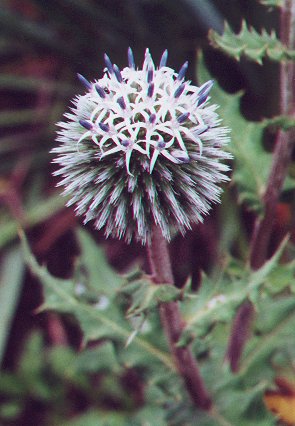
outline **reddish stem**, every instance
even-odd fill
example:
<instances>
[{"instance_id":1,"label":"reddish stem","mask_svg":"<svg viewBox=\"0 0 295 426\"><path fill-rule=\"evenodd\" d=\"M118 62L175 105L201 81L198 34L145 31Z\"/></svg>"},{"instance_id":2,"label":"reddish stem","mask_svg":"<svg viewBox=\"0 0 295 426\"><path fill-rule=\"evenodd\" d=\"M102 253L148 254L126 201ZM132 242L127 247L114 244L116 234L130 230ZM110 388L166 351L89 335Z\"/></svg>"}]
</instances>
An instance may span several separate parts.
<instances>
[{"instance_id":1,"label":"reddish stem","mask_svg":"<svg viewBox=\"0 0 295 426\"><path fill-rule=\"evenodd\" d=\"M238 372L239 368L239 362L250 333L251 326L254 313L253 304L249 301L247 301L241 305L236 314L232 327L230 338L228 344L227 352L224 358L229 361L230 366L232 372Z\"/></svg>"},{"instance_id":2,"label":"reddish stem","mask_svg":"<svg viewBox=\"0 0 295 426\"><path fill-rule=\"evenodd\" d=\"M276 208L283 185L287 174L295 139L295 128L286 132L281 129L278 133L273 158L272 166L264 196L264 214L263 218L257 220L252 238L250 252L250 264L253 269L258 269L263 265L267 258L269 243L275 218ZM295 100L295 63L290 61L281 63L280 70L280 111L281 115L290 116L294 116ZM292 0L285 0L281 10L281 20L280 24L281 32L281 42L290 49L295 49L295 2Z\"/></svg>"},{"instance_id":3,"label":"reddish stem","mask_svg":"<svg viewBox=\"0 0 295 426\"><path fill-rule=\"evenodd\" d=\"M273 156L273 161L265 193L263 198L264 204L264 214L262 218L258 218L256 222L251 242L250 251L250 267L255 270L260 268L267 260L269 245L275 219L276 209L286 176L290 162L295 139L295 128L288 131L279 130ZM254 314L254 307L250 302L246 302L239 309L234 320L228 347L227 355L232 371L237 371L239 361L249 333L251 325L251 319ZM281 115L290 116L294 117L295 107L295 63L290 61L281 63L280 70L280 111ZM294 0L285 0L281 9L281 20L280 25L281 31L280 38L282 43L290 49L295 49L295 4Z\"/></svg>"},{"instance_id":4,"label":"reddish stem","mask_svg":"<svg viewBox=\"0 0 295 426\"><path fill-rule=\"evenodd\" d=\"M179 373L183 379L187 390L194 404L200 408L205 410L209 410L211 406L211 400L204 385L203 381L200 375L197 363L189 347L176 347L184 328L184 324L179 309L178 302L160 303L159 310L162 323L166 335ZM154 227L150 244L148 248L148 252L153 280L155 283L162 284L173 285L174 283L168 248L161 231L158 227Z\"/></svg>"}]
</instances>

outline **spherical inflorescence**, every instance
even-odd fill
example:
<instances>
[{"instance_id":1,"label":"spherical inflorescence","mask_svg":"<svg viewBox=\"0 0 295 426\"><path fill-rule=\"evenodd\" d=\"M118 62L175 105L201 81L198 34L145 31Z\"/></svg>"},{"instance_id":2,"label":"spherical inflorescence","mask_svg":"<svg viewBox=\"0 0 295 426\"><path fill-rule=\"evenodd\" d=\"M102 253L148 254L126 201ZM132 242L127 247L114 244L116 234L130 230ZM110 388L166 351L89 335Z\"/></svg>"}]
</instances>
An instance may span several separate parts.
<instances>
[{"instance_id":1,"label":"spherical inflorescence","mask_svg":"<svg viewBox=\"0 0 295 426\"><path fill-rule=\"evenodd\" d=\"M136 69L132 51L129 47L128 54L129 66L121 70L105 55L106 67L102 78L91 83L80 75L77 75L88 91L74 99L74 107L65 116L67 120L58 124L61 129L58 133L59 146L52 150L57 155L54 161L61 167L54 173L63 177L59 185L64 186L64 194L71 196L68 205L75 204L77 214L85 216L85 223L92 219L97 229L105 228L105 235L124 239L129 242L134 237L144 244L150 239L151 228L154 223L160 227L165 238L169 240L173 229L183 234L194 223L199 223L208 212L212 203L218 202L221 190L218 184L229 179L225 173L229 168L219 160L229 159L230 155L222 149L229 141L227 128L221 127L216 105L208 105L209 93L214 82L210 80L198 88L184 78L189 63L185 62L178 73L166 65L167 51L163 53L158 69L154 64L150 54L147 49L142 69Z\"/></svg>"}]
</instances>

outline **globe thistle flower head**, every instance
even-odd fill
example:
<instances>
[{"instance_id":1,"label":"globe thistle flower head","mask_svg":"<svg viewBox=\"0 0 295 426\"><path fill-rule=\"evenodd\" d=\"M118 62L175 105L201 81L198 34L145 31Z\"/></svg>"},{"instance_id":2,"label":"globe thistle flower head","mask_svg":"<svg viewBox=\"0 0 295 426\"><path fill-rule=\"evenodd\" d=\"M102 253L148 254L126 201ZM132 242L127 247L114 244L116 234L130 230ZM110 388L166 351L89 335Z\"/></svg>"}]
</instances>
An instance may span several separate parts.
<instances>
[{"instance_id":1,"label":"globe thistle flower head","mask_svg":"<svg viewBox=\"0 0 295 426\"><path fill-rule=\"evenodd\" d=\"M105 67L103 75L100 79L90 82L80 75L79 79L86 89L86 93L75 98L71 112L65 114L66 120L58 124L61 129L58 133L59 146L52 150L57 155L54 161L61 167L54 173L63 177L60 183L64 188L64 194L70 196L69 205L74 204L78 215L84 215L86 222L93 219L96 229L104 229L106 235L124 239L129 242L134 238L144 244L150 239L152 224L158 225L167 241L171 238L172 232L179 231L183 234L195 223L200 222L210 209L211 204L218 202L221 191L219 184L227 179L228 166L220 161L231 158L223 149L229 140L227 128L220 126L220 118L216 112L217 106L209 104L209 94L213 84L212 79L199 87L184 79L189 63L184 63L178 72L167 66L167 50L163 54L157 68L147 49L142 68L136 69L132 49L128 49L128 66L121 70L105 55Z\"/></svg>"}]
</instances>

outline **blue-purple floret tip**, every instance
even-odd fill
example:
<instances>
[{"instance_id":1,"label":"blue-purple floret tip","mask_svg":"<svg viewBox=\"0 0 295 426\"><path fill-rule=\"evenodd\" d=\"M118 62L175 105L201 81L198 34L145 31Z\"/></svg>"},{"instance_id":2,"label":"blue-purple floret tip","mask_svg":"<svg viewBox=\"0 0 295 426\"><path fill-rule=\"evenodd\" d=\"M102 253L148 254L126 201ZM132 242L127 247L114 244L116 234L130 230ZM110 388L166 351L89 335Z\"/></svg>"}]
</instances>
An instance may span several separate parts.
<instances>
[{"instance_id":1,"label":"blue-purple floret tip","mask_svg":"<svg viewBox=\"0 0 295 426\"><path fill-rule=\"evenodd\" d=\"M153 96L154 90L154 83L150 83L148 87L147 94L147 96L151 98Z\"/></svg>"},{"instance_id":2,"label":"blue-purple floret tip","mask_svg":"<svg viewBox=\"0 0 295 426\"><path fill-rule=\"evenodd\" d=\"M179 71L177 78L177 80L181 81L185 76L186 72L188 68L188 61L186 61L182 66Z\"/></svg>"},{"instance_id":3,"label":"blue-purple floret tip","mask_svg":"<svg viewBox=\"0 0 295 426\"><path fill-rule=\"evenodd\" d=\"M119 97L117 101L117 102L122 109L124 110L126 109L126 105L125 101L123 97Z\"/></svg>"},{"instance_id":4,"label":"blue-purple floret tip","mask_svg":"<svg viewBox=\"0 0 295 426\"><path fill-rule=\"evenodd\" d=\"M95 84L95 88L98 94L101 98L105 98L106 96L106 94L103 88L97 83Z\"/></svg>"},{"instance_id":5,"label":"blue-purple floret tip","mask_svg":"<svg viewBox=\"0 0 295 426\"><path fill-rule=\"evenodd\" d=\"M104 56L104 60L107 68L110 74L113 74L114 72L113 66L111 61L108 55L105 52Z\"/></svg>"},{"instance_id":6,"label":"blue-purple floret tip","mask_svg":"<svg viewBox=\"0 0 295 426\"><path fill-rule=\"evenodd\" d=\"M100 121L99 126L101 129L102 130L106 132L109 132L110 128L109 125L101 122Z\"/></svg>"},{"instance_id":7,"label":"blue-purple floret tip","mask_svg":"<svg viewBox=\"0 0 295 426\"><path fill-rule=\"evenodd\" d=\"M183 92L185 87L185 83L181 84L175 91L174 94L174 98L179 98Z\"/></svg>"},{"instance_id":8,"label":"blue-purple floret tip","mask_svg":"<svg viewBox=\"0 0 295 426\"><path fill-rule=\"evenodd\" d=\"M121 83L123 82L123 79L119 68L115 63L113 66L113 70L115 75L118 82Z\"/></svg>"},{"instance_id":9,"label":"blue-purple floret tip","mask_svg":"<svg viewBox=\"0 0 295 426\"><path fill-rule=\"evenodd\" d=\"M161 59L160 58L159 68L165 67L167 63L168 55L168 50L166 49L163 53Z\"/></svg>"},{"instance_id":10,"label":"blue-purple floret tip","mask_svg":"<svg viewBox=\"0 0 295 426\"><path fill-rule=\"evenodd\" d=\"M129 68L134 69L135 69L135 64L133 52L130 46L128 49L128 62Z\"/></svg>"},{"instance_id":11,"label":"blue-purple floret tip","mask_svg":"<svg viewBox=\"0 0 295 426\"><path fill-rule=\"evenodd\" d=\"M183 123L186 121L190 114L191 113L187 112L182 114L177 118L178 123L182 124Z\"/></svg>"},{"instance_id":12,"label":"blue-purple floret tip","mask_svg":"<svg viewBox=\"0 0 295 426\"><path fill-rule=\"evenodd\" d=\"M147 82L150 83L152 82L153 78L153 69L151 68L149 68L147 75Z\"/></svg>"},{"instance_id":13,"label":"blue-purple floret tip","mask_svg":"<svg viewBox=\"0 0 295 426\"><path fill-rule=\"evenodd\" d=\"M80 119L82 120L79 120L80 125L86 129L87 130L92 130L93 126L94 125L90 122L86 120Z\"/></svg>"},{"instance_id":14,"label":"blue-purple floret tip","mask_svg":"<svg viewBox=\"0 0 295 426\"><path fill-rule=\"evenodd\" d=\"M156 120L156 114L152 113L149 118L149 122L152 124L154 124Z\"/></svg>"},{"instance_id":15,"label":"blue-purple floret tip","mask_svg":"<svg viewBox=\"0 0 295 426\"><path fill-rule=\"evenodd\" d=\"M212 88L214 84L214 80L209 80L201 86L198 93L198 97L197 106L199 106L203 104L207 99L210 91Z\"/></svg>"},{"instance_id":16,"label":"blue-purple floret tip","mask_svg":"<svg viewBox=\"0 0 295 426\"><path fill-rule=\"evenodd\" d=\"M92 89L92 85L85 77L78 73L77 72L77 76L79 80L86 88L90 90Z\"/></svg>"}]
</instances>

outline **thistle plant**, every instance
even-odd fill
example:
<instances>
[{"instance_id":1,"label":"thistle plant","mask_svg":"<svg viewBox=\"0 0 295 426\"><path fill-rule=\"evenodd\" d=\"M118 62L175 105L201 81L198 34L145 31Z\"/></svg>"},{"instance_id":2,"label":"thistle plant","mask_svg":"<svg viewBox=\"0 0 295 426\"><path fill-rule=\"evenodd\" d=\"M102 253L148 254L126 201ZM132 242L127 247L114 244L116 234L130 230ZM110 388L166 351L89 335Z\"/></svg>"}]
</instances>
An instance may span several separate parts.
<instances>
[{"instance_id":1,"label":"thistle plant","mask_svg":"<svg viewBox=\"0 0 295 426\"><path fill-rule=\"evenodd\" d=\"M220 125L220 119L216 111L217 106L209 103L209 94L214 82L210 80L198 88L185 79L188 62L184 63L178 73L167 65L167 50L163 53L158 67L155 66L150 53L146 50L142 68L137 70L132 51L129 47L128 54L129 66L121 70L105 55L105 68L103 77L92 82L78 75L87 90L85 94L75 98L71 112L64 114L67 120L59 124L58 140L61 144L52 150L57 156L55 161L60 167L56 174L64 177L59 184L65 187L64 194L71 196L68 205L75 204L77 214L85 216L85 223L92 219L97 229L104 228L106 237L124 238L128 243L134 238L144 244L151 241L151 228L153 224L158 225L165 239L170 240L172 232L178 231L184 234L193 224L201 221L208 212L212 203L218 202L221 191L219 184L228 180L228 166L220 161L229 159L230 155L222 149L229 142L228 129Z\"/></svg>"},{"instance_id":2,"label":"thistle plant","mask_svg":"<svg viewBox=\"0 0 295 426\"><path fill-rule=\"evenodd\" d=\"M185 80L188 62L184 63L178 73L167 65L167 49L163 54L157 69L147 48L142 69L136 69L133 53L129 47L128 54L129 66L121 70L105 55L105 67L103 78L90 82L79 74L80 81L85 85L87 93L75 99L71 113L65 113L67 121L59 123L61 130L58 135L59 146L52 151L58 156L54 161L61 167L55 174L64 176L60 184L65 187L64 194L70 196L69 205L75 204L77 213L85 215L85 223L92 219L97 229L105 228L105 235L124 239L129 242L134 238L144 244L148 243L148 252L153 283L174 285L169 255L165 240L170 240L173 229L183 234L194 223L198 223L209 210L212 203L218 202L221 190L218 184L229 179L226 173L229 167L220 161L230 159L230 154L222 150L229 140L227 128L220 126L221 121L216 111L217 105L209 105L209 94L213 84L212 79L198 87ZM194 357L189 348L178 346L184 327L177 301L169 301L159 305L161 319L176 365L194 404L206 410L211 406L211 400L204 386Z\"/></svg>"},{"instance_id":3,"label":"thistle plant","mask_svg":"<svg viewBox=\"0 0 295 426\"><path fill-rule=\"evenodd\" d=\"M15 419L6 419L4 423L24 424L31 417L30 406L44 407L44 421L53 424L90 424L180 426L260 425L295 424L294 410L295 304L294 222L293 217L295 185L293 164L295 133L294 109L295 91L295 9L293 0L260 0L258 16L256 6L249 4L246 21L241 15L241 29L235 33L239 0L217 8L209 35L211 45L220 51L218 61L213 49L204 53L212 72L207 70L201 54L197 62L198 87L186 79L187 62L176 72L167 65L167 50L155 66L148 49L139 69L129 48L127 68L119 69L105 54L105 68L96 81L78 76L86 91L73 100L72 108L59 125L58 145L53 151L59 184L78 214L109 236L146 245L148 262L144 262L145 270L128 268L125 252L134 260L127 248L113 241L108 246L108 254L118 267L119 256L124 260L124 274L117 274L106 258L105 251L86 230L68 223L64 210L47 225L44 246L71 227L77 244L67 251L76 262L70 272L63 245L52 248L60 257L54 270L68 278L57 278L45 267L39 265L22 233L22 246L27 264L45 288L39 312L49 310L71 318L71 327L63 327L64 321L56 325L57 316L49 317L45 343L35 346L23 361L18 358L16 375L2 375L0 417L20 407ZM57 32L61 25L64 10L69 30L77 36L77 44L72 43L72 69L69 56L57 63L68 77L83 63L82 74L94 75L97 41L118 56L130 38L139 39L123 29L135 30L128 15L120 15L120 25L111 25L114 3L129 12L129 2L76 2L56 8ZM235 159L231 175L233 191L226 194L218 215L198 229L206 241L192 233L186 241L174 241L172 248L174 278L167 243L177 232L183 234L204 218L213 204L219 201L222 184L227 181L230 156ZM186 16L185 2L164 1L139 6L132 13L135 18L143 17L149 8L149 19L137 20L141 44L156 12L162 13L165 3L170 16ZM180 28L170 44L175 46L174 56L184 50L195 50L197 37L187 38L187 19L179 19L173 29ZM5 309L7 297L16 279L18 252L10 252L4 260L8 265L1 276L8 282L1 293ZM202 252L205 245L213 269L200 274ZM280 19L280 36L270 28L269 7ZM222 12L232 17L222 33L215 18ZM37 191L36 185L25 200L35 213ZM242 60L230 69L232 82L226 84L224 70L232 60ZM17 17L14 30L32 33L30 25L20 25ZM69 82L56 81L56 93L61 94ZM215 2L210 2L207 16L214 18ZM71 345L78 327L81 345ZM104 23L108 31L105 37L97 21ZM202 2L189 2L200 13ZM30 215L26 213L24 226L32 225ZM230 95L219 86L219 80L230 89ZM19 83L31 86L32 82L14 79ZM61 45L62 52L69 53L67 45ZM10 80L1 76L0 86ZM67 14L70 7L80 13ZM77 397L86 402L76 406ZM271 61L277 62L278 67L269 67ZM289 230L290 240L282 238ZM126 37L120 44L118 34ZM7 329L4 312L3 330ZM257 64L250 68L248 62L253 61ZM269 29L263 29L263 18ZM6 112L2 122L8 123ZM196 290L195 276L200 284ZM20 135L22 145L26 135Z\"/></svg>"}]
</instances>

